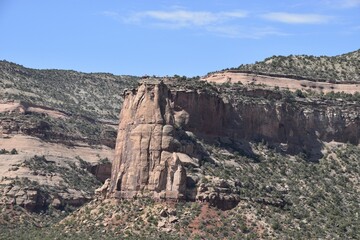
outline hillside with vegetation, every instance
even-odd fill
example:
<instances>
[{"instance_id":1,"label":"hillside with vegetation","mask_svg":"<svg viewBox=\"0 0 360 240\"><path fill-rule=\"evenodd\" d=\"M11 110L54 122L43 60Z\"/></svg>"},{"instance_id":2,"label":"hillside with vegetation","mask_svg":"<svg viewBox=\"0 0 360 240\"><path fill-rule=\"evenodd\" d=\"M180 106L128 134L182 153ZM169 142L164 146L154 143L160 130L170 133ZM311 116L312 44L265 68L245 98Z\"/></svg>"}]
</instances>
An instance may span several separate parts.
<instances>
[{"instance_id":1,"label":"hillside with vegetation","mask_svg":"<svg viewBox=\"0 0 360 240\"><path fill-rule=\"evenodd\" d=\"M260 74L281 75L292 77L298 77L317 81L338 82L360 82L360 50L336 56L323 56L301 55L279 56L273 56L265 59L265 60L251 64L245 64L235 68L230 69Z\"/></svg>"},{"instance_id":2,"label":"hillside with vegetation","mask_svg":"<svg viewBox=\"0 0 360 240\"><path fill-rule=\"evenodd\" d=\"M5 61L0 61L0 96L1 94L0 104L7 105L17 103L20 108L26 108L25 113L20 113L16 110L2 111L0 106L0 121L2 128L9 132L20 131L26 134L38 137L47 141L69 143L79 140L92 144L97 144L101 143L113 147L116 135L115 131L118 120L118 116L123 99L123 91L127 88L135 88L140 78L132 76L118 76L106 73L83 73L70 70L40 70L27 68L20 65ZM62 117L53 117L52 112L58 113Z\"/></svg>"},{"instance_id":3,"label":"hillside with vegetation","mask_svg":"<svg viewBox=\"0 0 360 240\"><path fill-rule=\"evenodd\" d=\"M132 89L137 86L139 78L131 76L117 76L105 73L84 73L68 70L41 70L27 68L17 64L4 61L0 61L0 189L0 206L15 206L15 214L22 213L29 217L29 212L44 212L48 215L56 207L56 213L63 217L71 211L92 199L94 194L94 189L100 186L109 175L111 170L111 162L117 131L118 116L123 100L123 93L126 88ZM18 219L9 213L4 212L5 218L15 225ZM43 221L43 216L35 214L35 219L39 218ZM25 220L26 225L35 222L31 220ZM44 221L49 223L49 218Z\"/></svg>"},{"instance_id":4,"label":"hillside with vegetation","mask_svg":"<svg viewBox=\"0 0 360 240\"><path fill-rule=\"evenodd\" d=\"M163 91L177 99L177 104L165 110L195 125L191 129L185 124L175 125L169 137L175 137L173 148L190 157L186 159L186 189L194 193L203 193L204 199L171 201L157 201L149 197L126 199L109 198L99 188L108 174L113 159L118 118L126 87L131 90L138 86L140 78L131 76L117 76L105 73L85 73L61 70L37 70L2 61L0 65L0 89L2 109L0 115L0 239L360 239L359 201L360 165L359 133L360 129L359 93L332 92L326 93L316 89L291 91L283 88L229 81L219 84L203 81L198 78L175 77L155 79L168 85L170 91ZM242 65L237 70L276 75L290 75L324 81L340 81L357 82L359 78L359 51L334 57L315 57L305 56L273 57L252 65ZM142 137L134 151L146 154L153 150L153 145L144 143L149 132L143 127L136 134ZM217 122L229 132L211 124ZM148 100L154 100L154 95L149 94ZM125 150L132 151L130 143ZM137 91L125 91L131 95Z\"/></svg>"},{"instance_id":5,"label":"hillside with vegetation","mask_svg":"<svg viewBox=\"0 0 360 240\"><path fill-rule=\"evenodd\" d=\"M3 96L1 101L18 100L49 107L64 111L72 115L83 115L87 117L117 121L122 101L122 93L125 88L132 88L137 86L138 77L130 76L118 76L107 73L85 73L68 70L40 70L27 68L20 65L5 61L0 61L0 94Z\"/></svg>"},{"instance_id":6,"label":"hillside with vegetation","mask_svg":"<svg viewBox=\"0 0 360 240\"><path fill-rule=\"evenodd\" d=\"M212 141L190 134L181 138L181 144L187 145L193 144L195 149L201 149L202 153L197 164L188 165L186 169L201 188L240 195L240 202L232 208L224 210L214 205L198 201L158 202L148 198L141 198L126 200L96 198L76 211L66 208L64 213L55 208L51 207L40 214L27 215L18 207L14 209L8 206L2 206L0 217L1 228L0 238L11 239L20 239L26 235L34 239L53 239L60 235L67 239L91 238L96 239L262 239L358 239L360 235L359 228L358 205L360 166L358 160L360 156L360 149L358 145L349 143L323 143L321 156L311 160L309 153L290 154L277 149L265 140L253 141L236 140L225 138L216 138ZM286 102L287 108L293 108L299 111L305 106L334 105L340 108L346 108L350 105L357 105L358 100L339 101L334 97L316 94L306 95L279 90L269 91L258 86L245 86L237 84L229 84L217 85L195 80L178 79L171 90L182 89L191 92L200 92L210 96L220 95L239 104L263 106L267 109L272 103L279 104ZM28 166L48 170L52 163L43 161L41 165L36 165L33 159L27 162ZM93 182L80 175L82 180L74 183L84 185L88 181L89 189L93 189ZM22 219L16 224L17 219Z\"/></svg>"}]
</instances>

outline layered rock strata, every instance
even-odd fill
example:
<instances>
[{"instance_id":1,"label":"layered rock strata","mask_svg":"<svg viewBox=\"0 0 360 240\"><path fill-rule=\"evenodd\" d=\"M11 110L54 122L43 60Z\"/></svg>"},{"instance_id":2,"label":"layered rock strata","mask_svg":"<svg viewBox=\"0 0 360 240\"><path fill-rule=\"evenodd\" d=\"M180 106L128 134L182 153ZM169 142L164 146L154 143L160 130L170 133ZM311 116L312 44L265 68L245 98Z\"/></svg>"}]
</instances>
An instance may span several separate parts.
<instances>
[{"instance_id":1,"label":"layered rock strata","mask_svg":"<svg viewBox=\"0 0 360 240\"><path fill-rule=\"evenodd\" d=\"M232 94L210 94L205 90L176 90L172 91L162 82L155 83L143 83L137 90L125 91L125 99L120 116L120 121L109 190L110 195L121 198L131 198L137 196L149 196L159 199L191 199L219 201L211 192L201 190L196 180L192 187L196 190L188 194L189 177L186 172L186 165L190 163L199 169L201 163L193 160L202 157L195 144L185 144L180 134L193 134L195 138L210 139L229 138L231 142L242 141L265 141L271 146L281 151L293 154L305 153L317 159L320 157L323 142L335 141L340 142L358 144L360 137L360 107L355 104L346 104L340 101L325 102L301 99L289 99L274 91L256 89L252 91L234 89ZM236 196L229 199L233 202L237 201Z\"/></svg>"},{"instance_id":2,"label":"layered rock strata","mask_svg":"<svg viewBox=\"0 0 360 240\"><path fill-rule=\"evenodd\" d=\"M196 91L173 91L173 98L176 123L187 131L192 131L195 135L209 137L226 137L251 141L266 141L272 146L291 154L297 154L301 152L311 153L320 149L323 142L336 141L346 143L359 144L360 134L360 105L341 101L316 101L300 99L287 99L273 91L257 89L249 91L231 89L232 93L214 95Z\"/></svg>"}]
</instances>

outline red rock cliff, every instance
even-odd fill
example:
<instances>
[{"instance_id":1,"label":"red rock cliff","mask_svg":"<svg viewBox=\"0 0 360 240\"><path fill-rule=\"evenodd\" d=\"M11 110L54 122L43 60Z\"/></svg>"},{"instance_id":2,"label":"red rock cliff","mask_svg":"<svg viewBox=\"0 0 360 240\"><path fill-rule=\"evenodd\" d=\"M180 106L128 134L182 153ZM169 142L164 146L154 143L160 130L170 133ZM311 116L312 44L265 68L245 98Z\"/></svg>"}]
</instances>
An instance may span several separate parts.
<instances>
[{"instance_id":1,"label":"red rock cliff","mask_svg":"<svg viewBox=\"0 0 360 240\"><path fill-rule=\"evenodd\" d=\"M184 166L189 163L199 169L199 163L193 160L204 152L199 152L195 143L186 145L181 137L189 133L204 139L226 137L233 140L264 141L279 150L292 154L306 153L318 160L321 155L322 143L331 141L359 143L360 133L360 106L333 101L329 103L298 99L289 101L273 92L256 90L249 92L241 92L234 95L211 94L201 90L195 91L175 90L171 92L166 85L161 82L143 84L136 90L126 92L125 100L120 115L120 121L110 184L110 195L120 198L130 198L136 196L148 196L159 199L198 199L200 192L195 190L189 194L186 184L188 177ZM198 169L197 178L203 173ZM237 95L243 98L236 99Z\"/></svg>"},{"instance_id":2,"label":"red rock cliff","mask_svg":"<svg viewBox=\"0 0 360 240\"><path fill-rule=\"evenodd\" d=\"M154 84L143 84L138 89L131 92L125 92L126 96L120 116L120 121L116 146L116 150L111 179L110 191L113 196L121 198L130 198L136 196L150 196L155 198L172 199L180 199L184 197L186 176L186 172L180 161L178 156L175 151L176 142L173 136L174 128L174 117L170 100L171 94L168 88L162 82Z\"/></svg>"}]
</instances>

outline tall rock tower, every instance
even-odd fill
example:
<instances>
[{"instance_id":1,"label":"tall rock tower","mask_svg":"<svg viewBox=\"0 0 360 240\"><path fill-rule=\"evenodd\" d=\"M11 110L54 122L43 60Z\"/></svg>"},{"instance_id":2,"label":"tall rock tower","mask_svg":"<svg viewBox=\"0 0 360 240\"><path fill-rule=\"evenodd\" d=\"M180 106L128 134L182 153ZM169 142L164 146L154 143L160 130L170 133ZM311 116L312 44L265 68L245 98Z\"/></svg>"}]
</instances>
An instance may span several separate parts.
<instances>
[{"instance_id":1,"label":"tall rock tower","mask_svg":"<svg viewBox=\"0 0 360 240\"><path fill-rule=\"evenodd\" d=\"M128 198L146 196L152 197L156 199L181 199L185 197L186 185L186 172L180 161L178 156L175 151L177 142L174 137L174 116L171 105L171 92L163 82L155 81L157 82L143 83L137 90L127 91L124 94L126 95L120 115L120 120L114 158L109 192L110 196L118 198Z\"/></svg>"}]
</instances>

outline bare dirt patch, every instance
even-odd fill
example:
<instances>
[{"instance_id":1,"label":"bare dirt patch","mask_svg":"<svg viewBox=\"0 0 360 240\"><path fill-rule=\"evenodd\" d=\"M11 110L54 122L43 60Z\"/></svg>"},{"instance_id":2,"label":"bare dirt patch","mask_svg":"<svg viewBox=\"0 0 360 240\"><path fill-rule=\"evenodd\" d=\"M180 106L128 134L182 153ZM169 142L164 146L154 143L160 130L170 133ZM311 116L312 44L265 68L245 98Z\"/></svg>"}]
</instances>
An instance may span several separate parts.
<instances>
[{"instance_id":1,"label":"bare dirt patch","mask_svg":"<svg viewBox=\"0 0 360 240\"><path fill-rule=\"evenodd\" d=\"M192 229L192 236L201 235L205 234L202 232L201 227L202 222L207 220L210 219L217 221L216 226L217 227L220 227L222 223L221 224L221 220L218 211L213 208L210 207L209 204L206 203L201 206L200 214L189 224L189 229ZM209 225L207 225L207 228L210 228L215 227L215 226Z\"/></svg>"}]
</instances>

